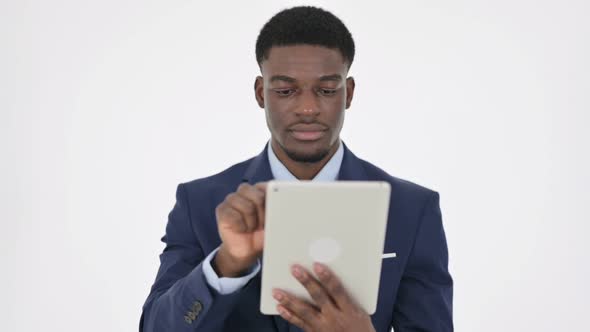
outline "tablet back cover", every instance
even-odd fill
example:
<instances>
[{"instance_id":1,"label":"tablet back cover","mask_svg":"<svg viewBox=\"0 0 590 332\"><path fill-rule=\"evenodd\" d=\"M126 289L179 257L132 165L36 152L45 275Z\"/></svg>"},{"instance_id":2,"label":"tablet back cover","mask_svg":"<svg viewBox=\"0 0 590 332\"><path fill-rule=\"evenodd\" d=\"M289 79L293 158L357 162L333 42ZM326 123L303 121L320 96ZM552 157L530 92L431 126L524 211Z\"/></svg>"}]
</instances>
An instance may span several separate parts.
<instances>
[{"instance_id":1,"label":"tablet back cover","mask_svg":"<svg viewBox=\"0 0 590 332\"><path fill-rule=\"evenodd\" d=\"M337 181L333 182L312 182L308 181L288 182L272 181L267 185L265 238L262 269L261 302L261 309L262 314L276 315L276 301L272 296L272 288L279 288L313 302L306 290L291 274L290 266L297 263L312 271L312 264L317 261L324 263L330 267L341 280L348 291L370 315L374 313L376 308L386 227L388 216L390 197L390 185L386 182Z\"/></svg>"}]
</instances>

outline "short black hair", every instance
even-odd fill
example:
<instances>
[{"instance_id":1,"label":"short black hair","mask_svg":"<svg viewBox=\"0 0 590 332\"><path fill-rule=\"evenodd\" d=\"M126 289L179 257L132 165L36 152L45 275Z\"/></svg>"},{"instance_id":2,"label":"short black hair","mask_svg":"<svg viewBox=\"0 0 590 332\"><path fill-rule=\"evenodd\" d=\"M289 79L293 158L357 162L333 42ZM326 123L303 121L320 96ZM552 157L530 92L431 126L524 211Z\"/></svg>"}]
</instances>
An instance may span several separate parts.
<instances>
[{"instance_id":1,"label":"short black hair","mask_svg":"<svg viewBox=\"0 0 590 332\"><path fill-rule=\"evenodd\" d=\"M350 68L353 61L355 52L355 47L352 35L340 19L330 12L320 8L311 6L299 6L283 10L276 14L264 25L259 34L256 43L256 57L259 67L268 56L269 50L274 46L282 46L299 45L304 44L322 46L333 49L338 49Z\"/></svg>"}]
</instances>

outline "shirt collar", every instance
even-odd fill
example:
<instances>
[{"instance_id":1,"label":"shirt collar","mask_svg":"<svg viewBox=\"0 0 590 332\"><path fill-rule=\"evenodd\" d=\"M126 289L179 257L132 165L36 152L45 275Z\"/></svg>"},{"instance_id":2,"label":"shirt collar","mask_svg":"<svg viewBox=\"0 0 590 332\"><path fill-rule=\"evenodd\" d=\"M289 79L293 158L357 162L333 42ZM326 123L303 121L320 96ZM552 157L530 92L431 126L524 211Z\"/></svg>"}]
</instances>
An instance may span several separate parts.
<instances>
[{"instance_id":1,"label":"shirt collar","mask_svg":"<svg viewBox=\"0 0 590 332\"><path fill-rule=\"evenodd\" d=\"M339 141L339 146L336 152L320 171L311 181L334 181L337 179L341 166L344 154L343 142ZM272 174L275 179L281 181L296 181L298 180L284 165L278 158L274 152L271 144L269 140L268 147L268 157Z\"/></svg>"}]
</instances>

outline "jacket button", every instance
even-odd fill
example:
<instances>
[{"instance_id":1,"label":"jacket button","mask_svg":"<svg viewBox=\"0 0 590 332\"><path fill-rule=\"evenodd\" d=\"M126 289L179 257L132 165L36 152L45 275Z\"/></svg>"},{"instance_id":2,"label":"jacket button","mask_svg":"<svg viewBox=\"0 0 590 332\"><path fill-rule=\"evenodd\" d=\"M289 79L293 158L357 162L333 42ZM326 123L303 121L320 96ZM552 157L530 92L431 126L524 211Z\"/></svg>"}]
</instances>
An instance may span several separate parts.
<instances>
[{"instance_id":1,"label":"jacket button","mask_svg":"<svg viewBox=\"0 0 590 332\"><path fill-rule=\"evenodd\" d=\"M199 301L195 301L193 304L192 309L192 311L198 314L202 309L202 305Z\"/></svg>"},{"instance_id":2,"label":"jacket button","mask_svg":"<svg viewBox=\"0 0 590 332\"><path fill-rule=\"evenodd\" d=\"M185 315L184 318L186 323L191 324L193 320L188 316Z\"/></svg>"},{"instance_id":3,"label":"jacket button","mask_svg":"<svg viewBox=\"0 0 590 332\"><path fill-rule=\"evenodd\" d=\"M197 315L195 312L187 312L187 316L192 320L195 320Z\"/></svg>"}]
</instances>

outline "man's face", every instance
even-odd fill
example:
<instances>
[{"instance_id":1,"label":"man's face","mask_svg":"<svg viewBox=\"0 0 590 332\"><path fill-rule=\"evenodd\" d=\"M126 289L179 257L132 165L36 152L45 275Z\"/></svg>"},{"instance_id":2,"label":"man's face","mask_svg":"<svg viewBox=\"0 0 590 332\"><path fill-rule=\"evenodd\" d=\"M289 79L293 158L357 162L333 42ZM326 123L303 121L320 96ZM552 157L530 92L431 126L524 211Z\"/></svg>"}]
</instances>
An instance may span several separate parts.
<instances>
[{"instance_id":1,"label":"man's face","mask_svg":"<svg viewBox=\"0 0 590 332\"><path fill-rule=\"evenodd\" d=\"M319 162L337 147L338 138L343 125L345 111L350 105L354 90L354 79L347 78L348 66L339 50L318 46L298 45L294 46L271 47L268 58L261 63L262 77L257 77L255 87L256 98L260 107L265 109L267 124L275 146L280 147L292 160L300 162Z\"/></svg>"}]
</instances>

